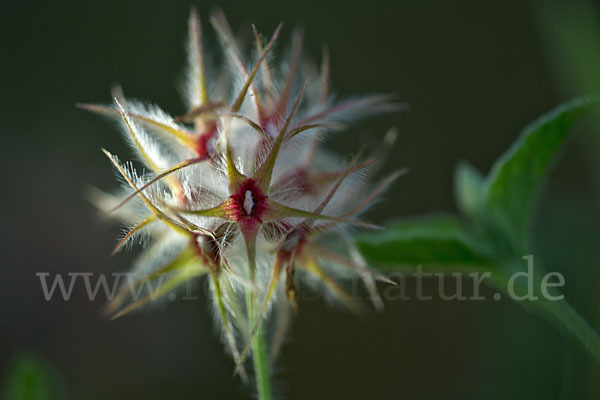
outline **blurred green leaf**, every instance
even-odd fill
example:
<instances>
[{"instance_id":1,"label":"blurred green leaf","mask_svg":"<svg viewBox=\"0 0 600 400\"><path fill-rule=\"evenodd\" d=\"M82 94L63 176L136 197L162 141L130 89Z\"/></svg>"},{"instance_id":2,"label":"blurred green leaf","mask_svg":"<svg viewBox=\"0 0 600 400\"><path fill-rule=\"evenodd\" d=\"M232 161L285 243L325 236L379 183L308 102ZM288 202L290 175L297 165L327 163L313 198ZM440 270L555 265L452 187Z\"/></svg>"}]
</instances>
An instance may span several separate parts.
<instances>
[{"instance_id":1,"label":"blurred green leaf","mask_svg":"<svg viewBox=\"0 0 600 400\"><path fill-rule=\"evenodd\" d=\"M1 395L0 399L5 400L54 400L64 398L64 394L62 382L59 375L53 367L29 351L19 351L13 357L6 369L2 381Z\"/></svg>"},{"instance_id":2,"label":"blurred green leaf","mask_svg":"<svg viewBox=\"0 0 600 400\"><path fill-rule=\"evenodd\" d=\"M409 269L413 266L420 265L444 269L482 269L487 268L492 264L485 255L486 251L483 247L478 249L477 242L455 217L444 215L403 220L392 225L388 229L361 237L358 242L359 248L364 256L372 263L383 269L397 269L403 265Z\"/></svg>"},{"instance_id":3,"label":"blurred green leaf","mask_svg":"<svg viewBox=\"0 0 600 400\"><path fill-rule=\"evenodd\" d=\"M584 110L597 103L599 98L590 96L573 100L558 107L526 128L516 142L495 164L488 177L484 179L474 168L465 163L458 166L455 175L455 194L458 207L471 223L465 226L459 219L449 216L425 217L402 221L392 225L385 231L362 236L357 243L360 249L371 264L382 270L415 271L420 267L447 273L467 271L489 272L489 282L505 293L509 293L508 283L526 269L523 257L533 254L529 231L537 198L553 162L569 137L578 118ZM539 261L531 266L531 288L529 281L515 285L520 290L531 294L529 298L515 301L528 310L536 312L549 320L567 336L577 341L600 363L600 335L564 300L546 298L541 290L543 272ZM556 296L557 291L553 291L551 296Z\"/></svg>"},{"instance_id":4,"label":"blurred green leaf","mask_svg":"<svg viewBox=\"0 0 600 400\"><path fill-rule=\"evenodd\" d=\"M500 231L512 246L516 255L523 255L531 246L529 235L533 211L540 189L548 176L549 168L555 159L573 130L574 124L585 109L597 103L598 97L585 97L575 99L558 107L524 129L520 137L507 152L500 157L493 167L486 181L484 195L485 212L494 228Z\"/></svg>"},{"instance_id":5,"label":"blurred green leaf","mask_svg":"<svg viewBox=\"0 0 600 400\"><path fill-rule=\"evenodd\" d=\"M535 12L534 13L548 56L552 59L552 66L566 94L571 95L585 93L592 93L600 91L600 75L597 70L600 64L600 7L598 3L592 0L574 0L567 2L553 2L538 0L533 3Z\"/></svg>"},{"instance_id":6,"label":"blurred green leaf","mask_svg":"<svg viewBox=\"0 0 600 400\"><path fill-rule=\"evenodd\" d=\"M460 211L473 220L478 220L481 216L481 206L484 184L484 179L483 175L468 163L463 161L459 163L455 171L454 177L455 187L455 200Z\"/></svg>"}]
</instances>

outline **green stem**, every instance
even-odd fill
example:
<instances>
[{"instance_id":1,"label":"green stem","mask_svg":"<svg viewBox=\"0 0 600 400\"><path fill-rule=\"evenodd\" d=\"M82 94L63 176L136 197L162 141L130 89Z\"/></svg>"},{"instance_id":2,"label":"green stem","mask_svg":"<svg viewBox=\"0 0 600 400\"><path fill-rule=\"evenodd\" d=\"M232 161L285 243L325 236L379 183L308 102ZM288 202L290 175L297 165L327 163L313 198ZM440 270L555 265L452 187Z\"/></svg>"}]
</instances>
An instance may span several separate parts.
<instances>
[{"instance_id":1,"label":"green stem","mask_svg":"<svg viewBox=\"0 0 600 400\"><path fill-rule=\"evenodd\" d=\"M252 340L251 351L254 366L257 391L259 400L271 400L272 398L270 376L269 358L267 352L267 348L264 337L262 322L259 326L257 331ZM251 323L249 324L251 327L256 317L255 314L255 298L254 294L250 289L246 293L246 298L248 315L248 319Z\"/></svg>"},{"instance_id":2,"label":"green stem","mask_svg":"<svg viewBox=\"0 0 600 400\"><path fill-rule=\"evenodd\" d=\"M267 355L262 326L261 326L253 339L252 354L254 365L258 395L260 400L271 400L272 396L271 389L269 363L268 355Z\"/></svg>"},{"instance_id":3,"label":"green stem","mask_svg":"<svg viewBox=\"0 0 600 400\"><path fill-rule=\"evenodd\" d=\"M600 362L600 336L584 318L565 300L553 301L539 299L541 300L540 306L550 316L560 328L570 336L575 337L578 341L589 353L597 362Z\"/></svg>"}]
</instances>

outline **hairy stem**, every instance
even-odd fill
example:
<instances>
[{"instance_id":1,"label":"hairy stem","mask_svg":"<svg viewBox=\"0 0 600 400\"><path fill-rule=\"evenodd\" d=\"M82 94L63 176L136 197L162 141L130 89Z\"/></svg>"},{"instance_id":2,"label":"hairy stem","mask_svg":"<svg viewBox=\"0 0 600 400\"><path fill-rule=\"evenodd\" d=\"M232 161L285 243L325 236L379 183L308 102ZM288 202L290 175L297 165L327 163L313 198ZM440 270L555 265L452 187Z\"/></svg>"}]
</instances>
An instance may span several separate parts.
<instances>
[{"instance_id":1,"label":"hairy stem","mask_svg":"<svg viewBox=\"0 0 600 400\"><path fill-rule=\"evenodd\" d=\"M261 325L253 340L252 356L253 358L254 366L256 377L256 381L259 398L261 400L271 400L272 396L271 394L269 362L268 358L263 334Z\"/></svg>"},{"instance_id":2,"label":"hairy stem","mask_svg":"<svg viewBox=\"0 0 600 400\"><path fill-rule=\"evenodd\" d=\"M272 400L270 373L269 359L263 331L262 321L252 340L251 351L254 367L256 386L259 400ZM254 292L249 289L246 293L247 310L250 323L249 325L252 326L256 317L256 304Z\"/></svg>"}]
</instances>

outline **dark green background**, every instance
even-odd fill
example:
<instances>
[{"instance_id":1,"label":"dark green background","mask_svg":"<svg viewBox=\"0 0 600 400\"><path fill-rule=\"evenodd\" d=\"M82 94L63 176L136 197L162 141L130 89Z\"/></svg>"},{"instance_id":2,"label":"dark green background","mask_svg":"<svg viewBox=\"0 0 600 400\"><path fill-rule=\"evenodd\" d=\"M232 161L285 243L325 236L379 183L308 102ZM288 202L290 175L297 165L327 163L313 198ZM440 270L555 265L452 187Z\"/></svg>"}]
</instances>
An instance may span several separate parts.
<instances>
[{"instance_id":1,"label":"dark green background","mask_svg":"<svg viewBox=\"0 0 600 400\"><path fill-rule=\"evenodd\" d=\"M82 195L87 184L115 188L113 171L99 149L105 147L125 158L129 153L115 129L75 107L75 102L108 102L110 85L120 82L128 95L155 101L176 116L184 111L176 89L185 61L183 45L190 6L196 4L208 32L207 14L217 3L199 2L49 1L45 2L4 2L1 7L1 157L3 170L0 290L0 368L4 368L16 353L26 348L54 365L63 378L69 399L243 398L247 391L232 376L233 364L223 353L206 301L178 302L110 322L97 315L103 301L89 302L81 285L70 302L45 302L35 273L110 272L127 270L133 254L108 257L120 227L103 224ZM333 87L342 95L376 92L395 93L411 106L408 112L369 120L350 132L338 134L329 144L342 153L356 151L364 141L372 149L389 126L398 126L400 134L387 168L410 167L410 174L400 179L368 217L377 222L433 211L455 211L452 195L452 168L463 158L485 171L513 141L522 127L566 98L560 92L536 24L536 8L526 1L435 1L345 2L323 1L220 2L233 27L247 29L252 22L267 34L282 20L286 23L283 36L287 40L294 22L306 26L306 52L317 59L324 41L331 49ZM547 323L507 301L491 301L492 290L484 290L490 300L482 302L405 301L387 302L385 311L366 321L314 299L302 302L288 343L275 369L276 390L290 399L531 399L598 398L598 371L576 345L571 345ZM572 143L551 180L538 220L539 252L549 269L565 274L567 298L598 327L598 244L599 202L591 190L598 180L583 156L587 138L580 136ZM431 281L424 290L435 290Z\"/></svg>"}]
</instances>

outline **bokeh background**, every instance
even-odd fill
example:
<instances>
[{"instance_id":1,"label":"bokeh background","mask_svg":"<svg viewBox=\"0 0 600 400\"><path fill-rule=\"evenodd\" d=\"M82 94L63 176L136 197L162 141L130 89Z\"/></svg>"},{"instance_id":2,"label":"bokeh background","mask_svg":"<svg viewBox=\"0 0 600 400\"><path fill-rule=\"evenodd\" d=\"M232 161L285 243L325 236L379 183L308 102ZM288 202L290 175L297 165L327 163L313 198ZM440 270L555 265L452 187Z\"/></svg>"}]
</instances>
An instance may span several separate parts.
<instances>
[{"instance_id":1,"label":"bokeh background","mask_svg":"<svg viewBox=\"0 0 600 400\"><path fill-rule=\"evenodd\" d=\"M464 158L483 171L513 142L522 127L567 98L600 89L599 8L593 2L458 1L447 0L367 2L321 0L249 2L83 1L66 1L2 2L0 128L3 181L1 198L0 353L1 384L6 386L23 361L49 372L65 399L243 399L249 392L232 376L233 364L222 350L205 300L175 302L111 322L99 317L102 300L88 301L81 285L77 285L71 301L45 301L35 272L125 272L135 252L109 258L119 227L104 223L83 196L86 185L115 188L113 171L99 149L103 146L122 156L130 155L116 130L96 117L74 107L76 102L109 102L111 85L121 82L127 94L156 102L176 116L184 111L176 86L182 76L187 15L192 4L198 8L207 29L207 13L218 5L225 10L233 27L248 29L251 22L268 34L283 19L285 40L296 22L306 27L306 53L318 59L323 42L331 48L333 86L341 96L359 93L391 92L410 105L410 111L371 119L329 141L341 153L356 151L364 141L372 150L389 126L397 126L400 134L387 167L409 167L411 172L400 180L368 217L380 223L404 216L455 211L452 188L453 167ZM487 289L488 302L388 301L385 311L365 321L316 299L304 300L276 369L276 389L288 399L599 399L600 371L576 346L567 342L551 325L508 301L493 301ZM594 137L600 134L593 119L582 125L551 178L537 220L539 255L549 269L565 274L567 299L596 327L600 327L599 306L600 263L597 256L600 216L599 147Z\"/></svg>"}]
</instances>

